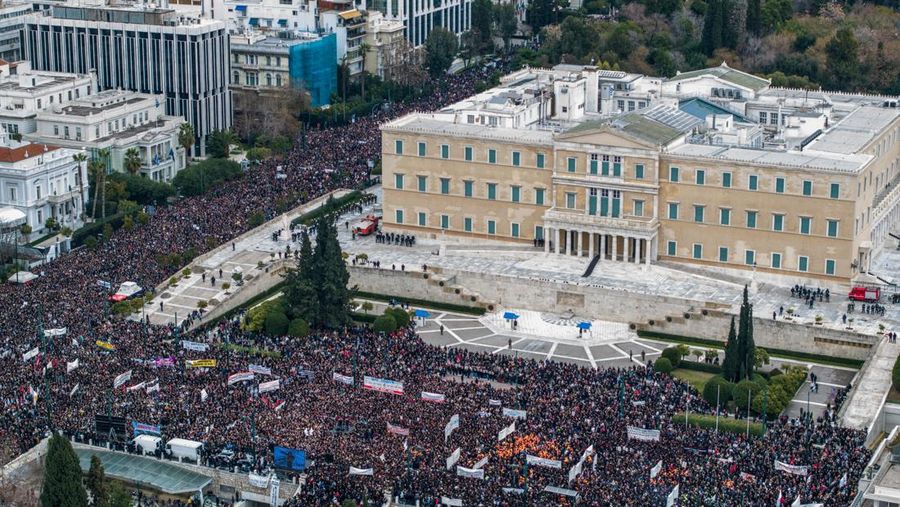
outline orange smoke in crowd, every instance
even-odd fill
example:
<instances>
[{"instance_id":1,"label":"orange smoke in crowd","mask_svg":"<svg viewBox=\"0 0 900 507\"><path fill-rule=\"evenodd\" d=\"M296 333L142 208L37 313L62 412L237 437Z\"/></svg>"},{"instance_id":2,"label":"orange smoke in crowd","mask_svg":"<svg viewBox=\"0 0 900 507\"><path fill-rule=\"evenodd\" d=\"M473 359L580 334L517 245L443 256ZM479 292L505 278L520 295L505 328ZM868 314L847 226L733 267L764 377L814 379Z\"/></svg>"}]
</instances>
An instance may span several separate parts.
<instances>
[{"instance_id":1,"label":"orange smoke in crowd","mask_svg":"<svg viewBox=\"0 0 900 507\"><path fill-rule=\"evenodd\" d=\"M556 459L560 454L559 448L556 442L552 440L543 440L538 436L534 434L527 434L508 439L498 444L496 450L498 457L502 459L508 459L523 452L543 458L552 459Z\"/></svg>"}]
</instances>

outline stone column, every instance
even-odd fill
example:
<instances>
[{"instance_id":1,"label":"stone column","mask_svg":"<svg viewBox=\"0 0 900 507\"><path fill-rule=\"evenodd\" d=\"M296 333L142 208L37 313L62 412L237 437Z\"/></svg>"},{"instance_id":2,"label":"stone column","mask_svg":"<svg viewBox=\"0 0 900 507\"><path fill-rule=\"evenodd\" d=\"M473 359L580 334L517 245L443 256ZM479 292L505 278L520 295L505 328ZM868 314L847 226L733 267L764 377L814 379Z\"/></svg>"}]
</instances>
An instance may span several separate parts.
<instances>
[{"instance_id":1,"label":"stone column","mask_svg":"<svg viewBox=\"0 0 900 507\"><path fill-rule=\"evenodd\" d=\"M555 252L556 254L560 254L560 250L561 230L558 228L554 228L553 230L555 234Z\"/></svg>"},{"instance_id":2,"label":"stone column","mask_svg":"<svg viewBox=\"0 0 900 507\"><path fill-rule=\"evenodd\" d=\"M605 260L606 259L605 254L606 256L606 234L604 233L600 235L600 251L601 259Z\"/></svg>"},{"instance_id":3,"label":"stone column","mask_svg":"<svg viewBox=\"0 0 900 507\"><path fill-rule=\"evenodd\" d=\"M567 229L565 233L566 241L565 249L565 253L567 256L572 254L572 237L571 230Z\"/></svg>"},{"instance_id":4,"label":"stone column","mask_svg":"<svg viewBox=\"0 0 900 507\"><path fill-rule=\"evenodd\" d=\"M588 257L593 260L594 254L594 250L595 234L589 231L588 236L589 240L588 251Z\"/></svg>"},{"instance_id":5,"label":"stone column","mask_svg":"<svg viewBox=\"0 0 900 507\"><path fill-rule=\"evenodd\" d=\"M641 254L641 244L643 240L639 238L635 238L634 264L640 264Z\"/></svg>"},{"instance_id":6,"label":"stone column","mask_svg":"<svg viewBox=\"0 0 900 507\"><path fill-rule=\"evenodd\" d=\"M581 257L582 255L583 257L583 238L584 234L583 231L578 230L574 233L577 235L577 256Z\"/></svg>"},{"instance_id":7,"label":"stone column","mask_svg":"<svg viewBox=\"0 0 900 507\"><path fill-rule=\"evenodd\" d=\"M618 236L614 235L610 235L610 239L612 243L611 248L611 259L614 261L618 260L617 259L617 242Z\"/></svg>"},{"instance_id":8,"label":"stone column","mask_svg":"<svg viewBox=\"0 0 900 507\"><path fill-rule=\"evenodd\" d=\"M545 253L549 253L549 248L550 242L549 238L552 237L551 232L552 229L548 228L545 227L544 232L543 238L544 240L544 251Z\"/></svg>"},{"instance_id":9,"label":"stone column","mask_svg":"<svg viewBox=\"0 0 900 507\"><path fill-rule=\"evenodd\" d=\"M629 250L630 237L626 236L624 237L623 238L623 262L628 262Z\"/></svg>"}]
</instances>

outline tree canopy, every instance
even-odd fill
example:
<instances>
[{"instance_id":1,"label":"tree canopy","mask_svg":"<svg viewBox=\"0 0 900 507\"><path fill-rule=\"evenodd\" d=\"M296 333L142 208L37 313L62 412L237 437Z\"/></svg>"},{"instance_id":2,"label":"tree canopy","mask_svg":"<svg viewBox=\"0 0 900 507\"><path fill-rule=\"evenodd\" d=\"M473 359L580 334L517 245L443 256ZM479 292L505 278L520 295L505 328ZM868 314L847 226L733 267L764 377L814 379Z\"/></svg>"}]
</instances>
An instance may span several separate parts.
<instances>
[{"instance_id":1,"label":"tree canopy","mask_svg":"<svg viewBox=\"0 0 900 507\"><path fill-rule=\"evenodd\" d=\"M87 494L82 481L82 473L78 458L73 449L69 440L60 434L55 433L49 438L47 454L45 459L43 484L40 496L41 507L87 507L88 503Z\"/></svg>"},{"instance_id":2,"label":"tree canopy","mask_svg":"<svg viewBox=\"0 0 900 507\"><path fill-rule=\"evenodd\" d=\"M434 29L430 32L426 42L426 55L425 64L431 77L438 77L444 75L450 67L457 53L458 47L458 42L456 36L451 32L445 28L439 27ZM488 22L490 22L490 18L488 14Z\"/></svg>"}]
</instances>

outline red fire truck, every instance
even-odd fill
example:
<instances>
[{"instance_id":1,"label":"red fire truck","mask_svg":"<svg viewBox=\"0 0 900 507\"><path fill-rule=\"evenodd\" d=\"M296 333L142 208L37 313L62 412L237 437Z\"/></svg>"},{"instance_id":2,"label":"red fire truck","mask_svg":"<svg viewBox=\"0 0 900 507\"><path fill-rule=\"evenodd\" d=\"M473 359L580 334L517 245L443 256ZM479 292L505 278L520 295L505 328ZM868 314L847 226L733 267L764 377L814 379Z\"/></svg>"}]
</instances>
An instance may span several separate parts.
<instances>
[{"instance_id":1,"label":"red fire truck","mask_svg":"<svg viewBox=\"0 0 900 507\"><path fill-rule=\"evenodd\" d=\"M848 296L850 300L862 302L874 303L880 300L880 288L876 287L856 286L851 288Z\"/></svg>"},{"instance_id":2,"label":"red fire truck","mask_svg":"<svg viewBox=\"0 0 900 507\"><path fill-rule=\"evenodd\" d=\"M355 234L359 236L367 236L376 232L378 224L381 219L381 216L368 215L355 224L352 229Z\"/></svg>"}]
</instances>

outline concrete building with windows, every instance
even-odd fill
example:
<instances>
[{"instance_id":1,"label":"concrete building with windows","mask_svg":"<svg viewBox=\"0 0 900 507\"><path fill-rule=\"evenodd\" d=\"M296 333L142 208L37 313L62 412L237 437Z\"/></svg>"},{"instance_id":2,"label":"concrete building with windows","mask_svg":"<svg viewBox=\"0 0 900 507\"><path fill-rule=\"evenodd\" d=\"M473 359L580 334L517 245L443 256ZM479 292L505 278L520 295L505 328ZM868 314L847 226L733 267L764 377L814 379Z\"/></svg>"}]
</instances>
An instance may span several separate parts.
<instances>
[{"instance_id":1,"label":"concrete building with windows","mask_svg":"<svg viewBox=\"0 0 900 507\"><path fill-rule=\"evenodd\" d=\"M36 125L36 117L39 112L53 108L96 92L97 88L96 77L92 74L75 74L32 70L30 62L25 61L9 62L0 59L0 125L9 134L13 136L34 132Z\"/></svg>"},{"instance_id":2,"label":"concrete building with windows","mask_svg":"<svg viewBox=\"0 0 900 507\"><path fill-rule=\"evenodd\" d=\"M368 14L365 41L367 47L365 54L365 70L373 75L386 79L392 75L392 68L396 64L404 37L404 27L402 23L396 20L387 19L379 12L373 11Z\"/></svg>"},{"instance_id":3,"label":"concrete building with windows","mask_svg":"<svg viewBox=\"0 0 900 507\"><path fill-rule=\"evenodd\" d=\"M14 141L3 131L0 135L0 208L15 208L26 215L26 222L32 229L33 238L45 234L47 219L52 218L62 227L68 227L74 230L82 226L84 206L89 194L86 163L79 164L72 156L80 151L51 145Z\"/></svg>"},{"instance_id":4,"label":"concrete building with windows","mask_svg":"<svg viewBox=\"0 0 900 507\"><path fill-rule=\"evenodd\" d=\"M439 27L445 28L458 36L470 29L472 0L421 1L389 0L367 0L360 8L370 12L375 11L382 13L386 19L398 21L406 27L405 34L408 42L416 47L423 45L432 29Z\"/></svg>"},{"instance_id":5,"label":"concrete building with windows","mask_svg":"<svg viewBox=\"0 0 900 507\"><path fill-rule=\"evenodd\" d=\"M31 3L24 2L20 3L16 2L4 2L0 7L0 59L7 61L17 61L22 59L19 33L24 25L24 17L33 11Z\"/></svg>"},{"instance_id":6,"label":"concrete building with windows","mask_svg":"<svg viewBox=\"0 0 900 507\"><path fill-rule=\"evenodd\" d=\"M356 9L348 10L323 10L320 15L320 22L323 32L336 34L336 52L338 64L346 64L351 78L358 76L362 73L364 55L362 46L366 36L366 17L363 12Z\"/></svg>"},{"instance_id":7,"label":"concrete building with windows","mask_svg":"<svg viewBox=\"0 0 900 507\"><path fill-rule=\"evenodd\" d=\"M109 171L128 172L126 165L126 152L136 148L141 163L136 172L155 181L171 181L179 171L186 166L186 154L178 142L178 132L185 119L165 115L163 109L163 95L154 95L118 90L107 90L37 114L36 132L25 135L26 139L36 142L77 149L86 149L90 156L96 156L100 149L109 149Z\"/></svg>"},{"instance_id":8,"label":"concrete building with windows","mask_svg":"<svg viewBox=\"0 0 900 507\"><path fill-rule=\"evenodd\" d=\"M95 69L100 90L121 89L150 94L163 94L166 115L183 117L193 125L196 135L195 154L205 153L205 139L212 131L230 128L232 119L230 91L228 87L231 76L228 35L225 22L205 18L182 15L170 8L152 7L137 3L97 6L53 5L52 14L44 13L27 15L22 36L23 54L38 70L86 74Z\"/></svg>"},{"instance_id":9,"label":"concrete building with windows","mask_svg":"<svg viewBox=\"0 0 900 507\"><path fill-rule=\"evenodd\" d=\"M870 279L869 262L900 223L900 114L895 97L810 93L805 106L797 102L793 111L782 107L775 130L747 114L747 108L794 91L773 89L739 70L716 68L699 76L711 75L717 86L702 82L702 90L653 78L644 80L660 83L654 94L626 97L638 88L621 89L604 98L610 75L591 67L562 66L552 69L526 69L502 78L499 86L436 112L407 115L383 125L384 227L451 241L497 240L530 244L544 239L544 251L581 257L594 262L680 262L718 269L736 269L794 276L798 278ZM738 96L720 90L733 85L732 81L752 84ZM600 111L604 100L621 98L627 105ZM827 111L821 109L822 100L831 103ZM636 101L629 112L628 100Z\"/></svg>"}]
</instances>

